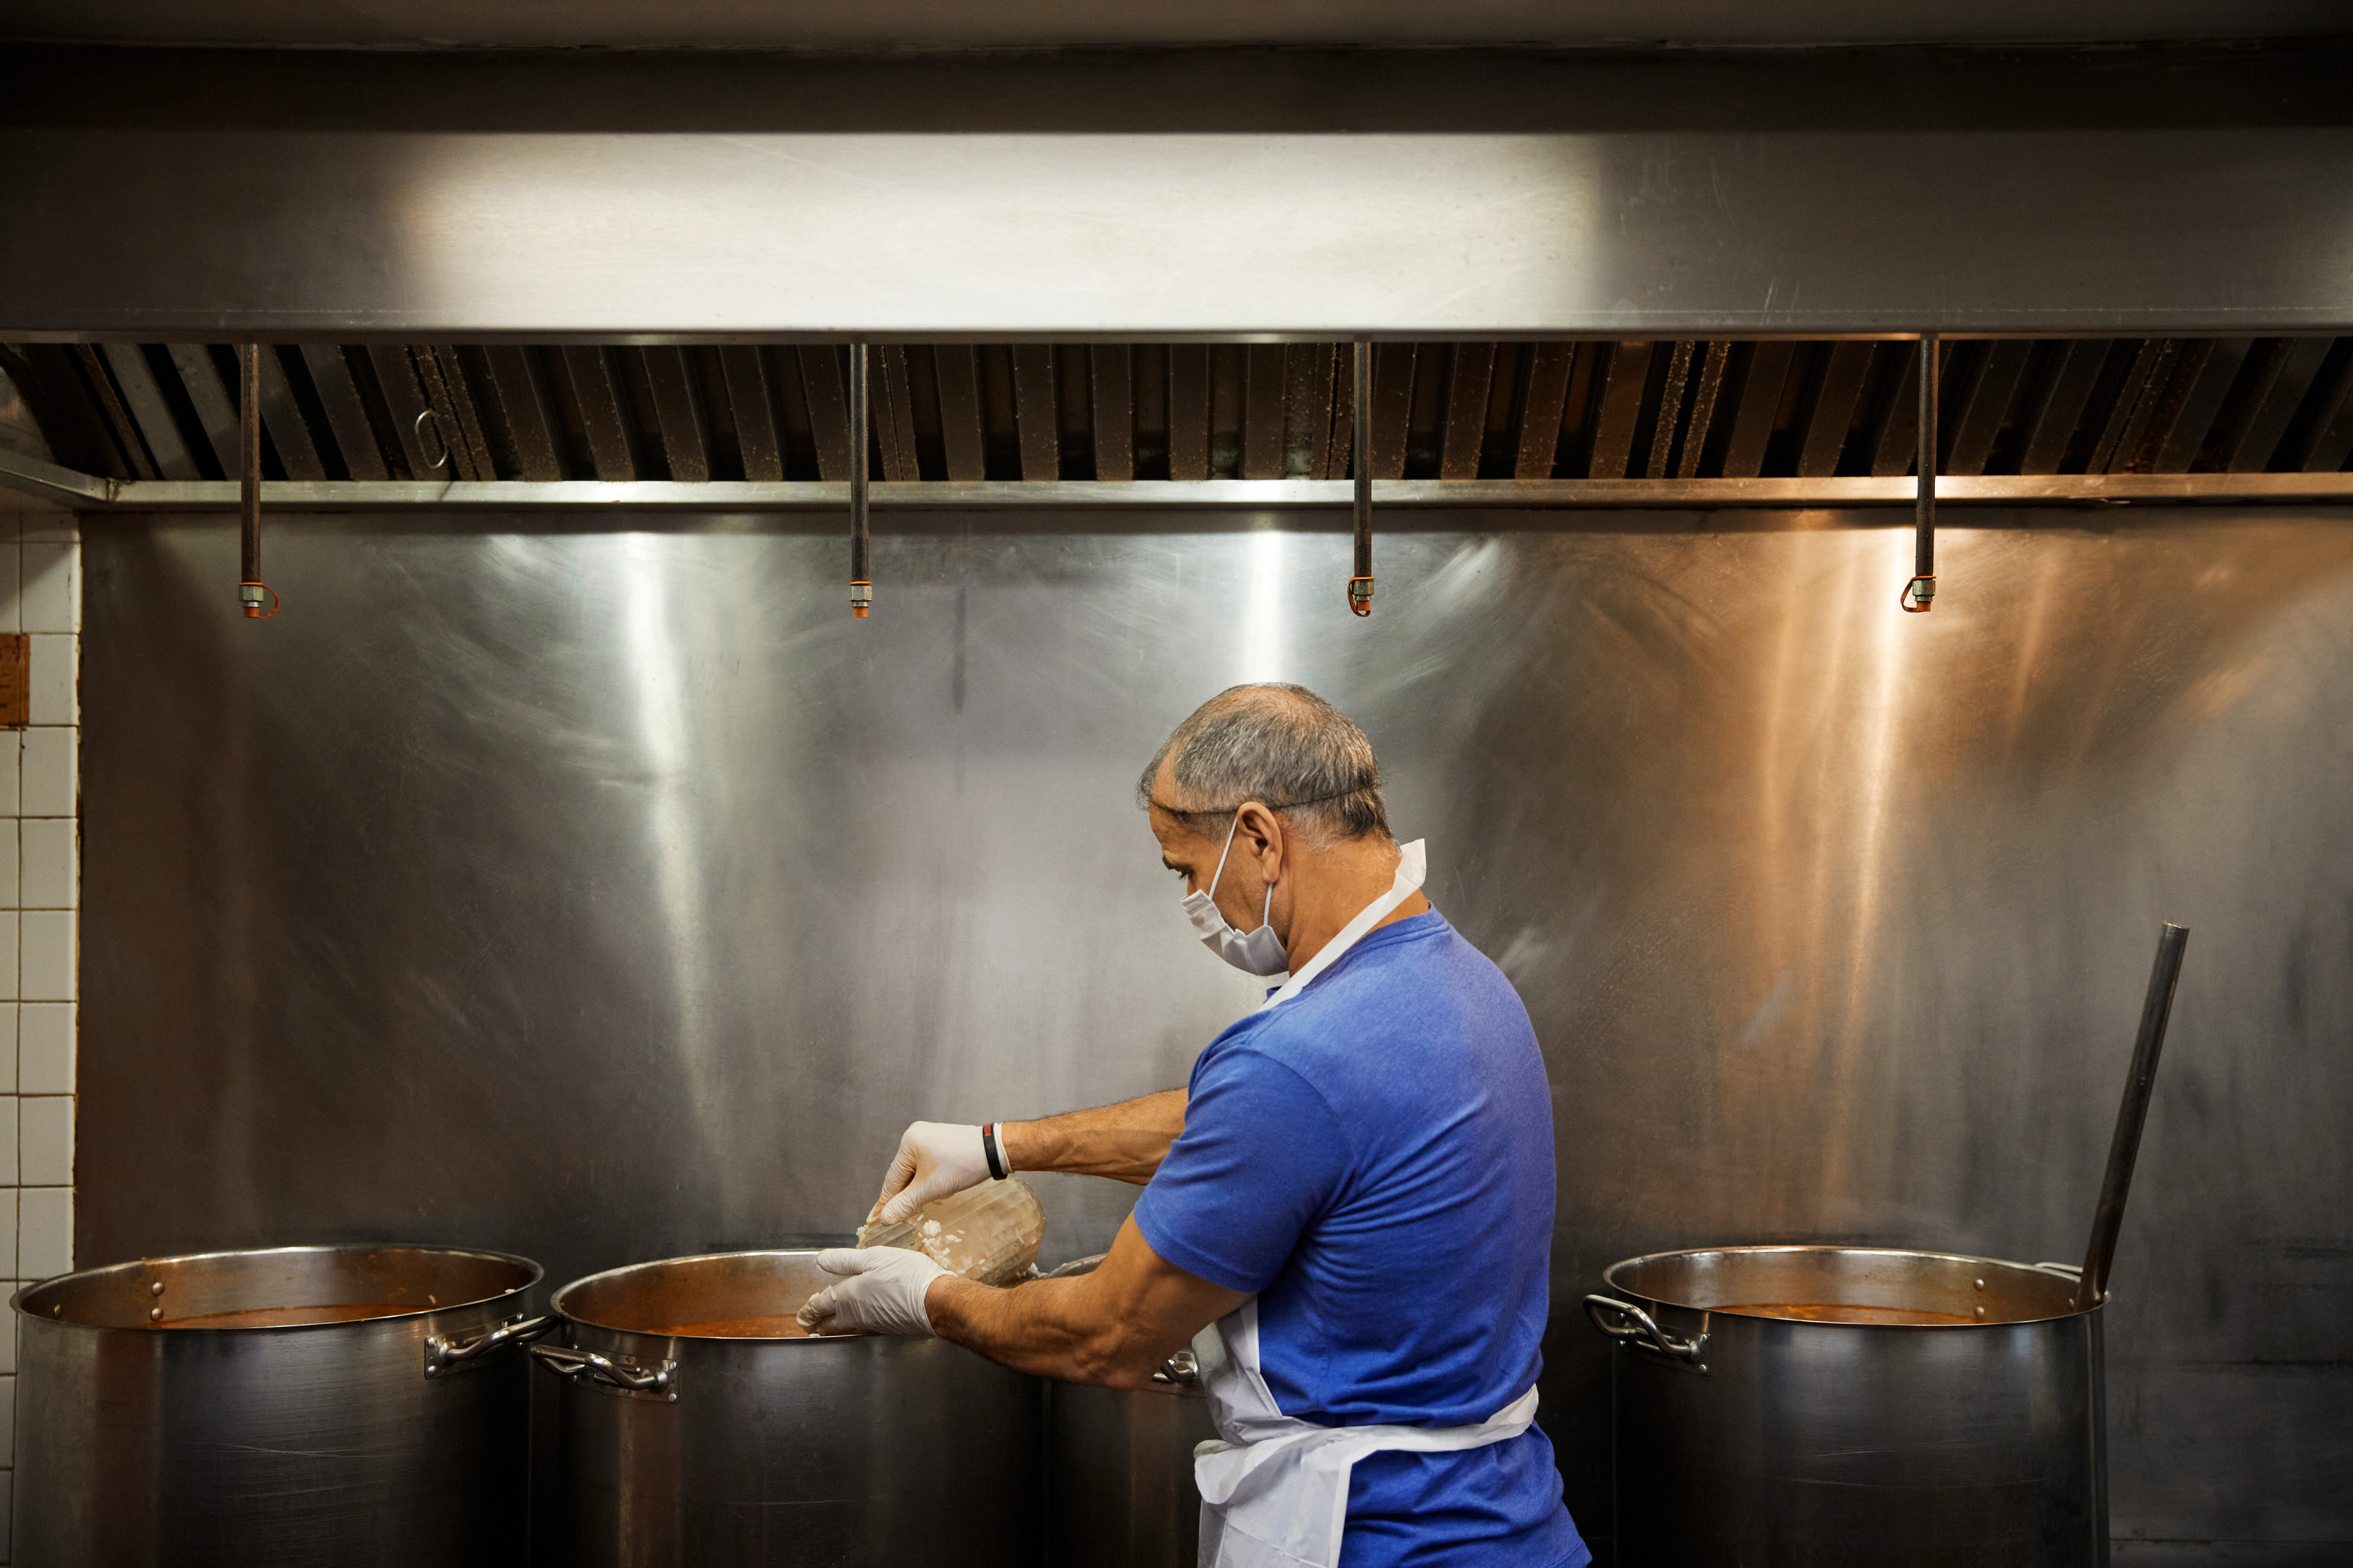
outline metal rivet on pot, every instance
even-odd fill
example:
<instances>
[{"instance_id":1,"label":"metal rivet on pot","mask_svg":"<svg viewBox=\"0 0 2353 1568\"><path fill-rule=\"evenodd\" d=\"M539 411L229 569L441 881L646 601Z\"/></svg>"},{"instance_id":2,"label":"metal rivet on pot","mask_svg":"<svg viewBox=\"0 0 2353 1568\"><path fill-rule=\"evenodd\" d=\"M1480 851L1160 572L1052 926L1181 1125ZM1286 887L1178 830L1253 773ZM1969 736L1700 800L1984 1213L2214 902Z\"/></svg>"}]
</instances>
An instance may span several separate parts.
<instances>
[{"instance_id":1,"label":"metal rivet on pot","mask_svg":"<svg viewBox=\"0 0 2353 1568\"><path fill-rule=\"evenodd\" d=\"M151 1294L158 1296L164 1293L165 1287L164 1281L158 1280L150 1285Z\"/></svg>"},{"instance_id":2,"label":"metal rivet on pot","mask_svg":"<svg viewBox=\"0 0 2353 1568\"><path fill-rule=\"evenodd\" d=\"M1980 1305L1976 1309L1976 1317L1981 1319L1986 1317L1986 1310L1984 1307Z\"/></svg>"},{"instance_id":3,"label":"metal rivet on pot","mask_svg":"<svg viewBox=\"0 0 2353 1568\"><path fill-rule=\"evenodd\" d=\"M160 1321L163 1316L162 1308L158 1306L151 1308L148 1315L151 1321Z\"/></svg>"},{"instance_id":4,"label":"metal rivet on pot","mask_svg":"<svg viewBox=\"0 0 2353 1568\"><path fill-rule=\"evenodd\" d=\"M438 1296L428 1293L427 1299L428 1305L438 1307Z\"/></svg>"},{"instance_id":5,"label":"metal rivet on pot","mask_svg":"<svg viewBox=\"0 0 2353 1568\"><path fill-rule=\"evenodd\" d=\"M52 1305L52 1319L62 1319L62 1303Z\"/></svg>"},{"instance_id":6,"label":"metal rivet on pot","mask_svg":"<svg viewBox=\"0 0 2353 1568\"><path fill-rule=\"evenodd\" d=\"M1986 1281L1982 1278L1978 1278L1975 1280L1975 1288L1982 1292L1986 1287Z\"/></svg>"}]
</instances>

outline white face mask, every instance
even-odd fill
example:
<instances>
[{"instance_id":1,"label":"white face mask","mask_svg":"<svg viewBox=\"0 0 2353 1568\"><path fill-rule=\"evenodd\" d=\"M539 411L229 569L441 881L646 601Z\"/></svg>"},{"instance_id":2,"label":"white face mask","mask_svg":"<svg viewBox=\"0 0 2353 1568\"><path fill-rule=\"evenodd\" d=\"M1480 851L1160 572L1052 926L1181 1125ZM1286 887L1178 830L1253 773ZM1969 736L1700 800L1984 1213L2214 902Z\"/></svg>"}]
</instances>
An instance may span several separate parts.
<instances>
[{"instance_id":1,"label":"white face mask","mask_svg":"<svg viewBox=\"0 0 2353 1568\"><path fill-rule=\"evenodd\" d=\"M1285 973L1290 964L1284 946L1266 920L1271 909L1272 888L1270 884L1260 927L1245 936L1226 920L1214 903L1214 893L1239 823L1238 810L1208 890L1191 893L1183 899L1182 907L1206 947L1236 969L1261 977Z\"/></svg>"}]
</instances>

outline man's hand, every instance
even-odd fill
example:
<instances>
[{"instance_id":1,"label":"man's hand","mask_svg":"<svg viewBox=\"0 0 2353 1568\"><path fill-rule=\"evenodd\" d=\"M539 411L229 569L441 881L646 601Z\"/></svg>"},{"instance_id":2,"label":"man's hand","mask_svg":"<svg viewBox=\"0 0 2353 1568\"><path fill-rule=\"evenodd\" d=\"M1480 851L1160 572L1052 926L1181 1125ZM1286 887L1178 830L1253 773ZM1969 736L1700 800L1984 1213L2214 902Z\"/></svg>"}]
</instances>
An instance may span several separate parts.
<instances>
[{"instance_id":1,"label":"man's hand","mask_svg":"<svg viewBox=\"0 0 2353 1568\"><path fill-rule=\"evenodd\" d=\"M1145 1387L1164 1359L1187 1343L1201 1327L1233 1310L1250 1298L1167 1264L1152 1250L1132 1216L1124 1223L1103 1263L1092 1274L997 1288L955 1277L926 1283L925 1318L936 1334L1019 1370L1071 1382L1129 1388Z\"/></svg>"},{"instance_id":2,"label":"man's hand","mask_svg":"<svg viewBox=\"0 0 2353 1568\"><path fill-rule=\"evenodd\" d=\"M893 1224L903 1222L923 1204L965 1190L990 1178L979 1126L930 1123L918 1121L907 1128L870 1218Z\"/></svg>"},{"instance_id":3,"label":"man's hand","mask_svg":"<svg viewBox=\"0 0 2353 1568\"><path fill-rule=\"evenodd\" d=\"M834 1248L819 1252L817 1262L826 1273L841 1277L843 1281L815 1293L796 1315L801 1324L825 1335L860 1332L930 1337L934 1333L924 1299L931 1285L946 1272L921 1253L897 1247L879 1246L861 1249Z\"/></svg>"}]
</instances>

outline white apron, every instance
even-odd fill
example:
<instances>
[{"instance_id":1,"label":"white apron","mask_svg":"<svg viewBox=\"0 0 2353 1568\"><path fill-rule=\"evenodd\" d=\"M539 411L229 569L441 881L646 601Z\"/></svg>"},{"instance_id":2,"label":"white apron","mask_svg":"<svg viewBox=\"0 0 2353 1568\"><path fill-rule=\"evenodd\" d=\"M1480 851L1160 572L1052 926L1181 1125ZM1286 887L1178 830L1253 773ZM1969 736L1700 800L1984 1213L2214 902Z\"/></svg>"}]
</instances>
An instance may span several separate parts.
<instances>
[{"instance_id":1,"label":"white apron","mask_svg":"<svg viewBox=\"0 0 2353 1568\"><path fill-rule=\"evenodd\" d=\"M1450 1429L1396 1425L1319 1426L1282 1414L1264 1380L1260 1356L1255 1298L1198 1336L1195 1344L1219 1439L1196 1447L1196 1479L1201 1497L1199 1568L1337 1568L1353 1467L1367 1454L1385 1451L1457 1451L1506 1440L1528 1430L1538 1401L1533 1387L1482 1425ZM1304 968L1270 996L1261 1012L1291 1000L1420 886L1427 872L1423 842L1403 845L1394 886L1349 922Z\"/></svg>"}]
</instances>

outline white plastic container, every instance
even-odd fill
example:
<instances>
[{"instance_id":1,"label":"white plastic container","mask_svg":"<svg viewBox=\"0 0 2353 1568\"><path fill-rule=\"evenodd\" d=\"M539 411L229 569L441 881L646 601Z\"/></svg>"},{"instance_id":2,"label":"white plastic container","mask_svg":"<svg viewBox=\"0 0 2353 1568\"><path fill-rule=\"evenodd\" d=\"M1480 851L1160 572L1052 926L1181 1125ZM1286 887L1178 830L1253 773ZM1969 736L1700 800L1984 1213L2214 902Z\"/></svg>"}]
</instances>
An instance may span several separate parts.
<instances>
[{"instance_id":1,"label":"white plastic container","mask_svg":"<svg viewBox=\"0 0 2353 1568\"><path fill-rule=\"evenodd\" d=\"M1016 1177L987 1181L922 1207L905 1223L864 1224L858 1233L860 1247L895 1246L922 1252L946 1271L987 1285L1005 1286L1028 1276L1040 1247L1043 1229L1043 1212L1033 1192Z\"/></svg>"}]
</instances>

